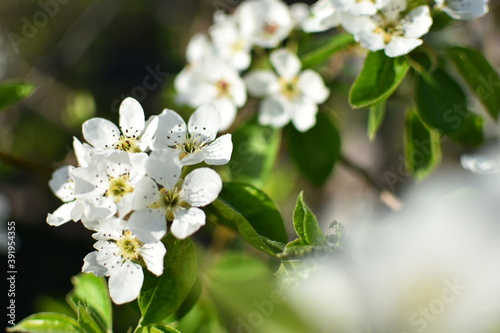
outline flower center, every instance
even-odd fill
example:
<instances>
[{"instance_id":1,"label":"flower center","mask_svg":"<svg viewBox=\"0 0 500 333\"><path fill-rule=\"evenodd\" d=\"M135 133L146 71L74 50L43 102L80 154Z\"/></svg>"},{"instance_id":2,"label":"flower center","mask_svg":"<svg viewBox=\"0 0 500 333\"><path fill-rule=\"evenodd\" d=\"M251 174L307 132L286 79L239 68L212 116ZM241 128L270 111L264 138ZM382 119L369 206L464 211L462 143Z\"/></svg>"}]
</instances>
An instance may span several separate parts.
<instances>
[{"instance_id":1,"label":"flower center","mask_svg":"<svg viewBox=\"0 0 500 333\"><path fill-rule=\"evenodd\" d=\"M129 174L125 174L119 177L114 177L109 179L109 188L106 193L106 196L112 197L115 203L119 203L126 194L134 191L134 188L130 185L129 180Z\"/></svg>"},{"instance_id":2,"label":"flower center","mask_svg":"<svg viewBox=\"0 0 500 333\"><path fill-rule=\"evenodd\" d=\"M116 242L116 244L120 250L120 254L122 258L129 260L133 260L135 261L139 260L140 254L139 249L142 247L143 243L138 240L138 239L134 237L130 231L125 231L121 239Z\"/></svg>"},{"instance_id":3,"label":"flower center","mask_svg":"<svg viewBox=\"0 0 500 333\"><path fill-rule=\"evenodd\" d=\"M176 186L171 190L164 188L160 189L160 199L149 206L151 208L160 208L165 210L165 217L170 221L174 220L175 216L175 210L180 207L186 208L190 207L188 203L182 200L180 193L181 188Z\"/></svg>"},{"instance_id":4,"label":"flower center","mask_svg":"<svg viewBox=\"0 0 500 333\"><path fill-rule=\"evenodd\" d=\"M399 23L389 22L384 22L380 27L376 28L374 32L378 34L382 34L384 39L384 41L386 44L390 42L391 41L393 37L395 37L403 35L403 31L401 26Z\"/></svg>"},{"instance_id":5,"label":"flower center","mask_svg":"<svg viewBox=\"0 0 500 333\"><path fill-rule=\"evenodd\" d=\"M121 150L133 153L137 153L142 152L142 151L137 144L138 138L134 137L127 137L122 135L118 141L114 144L114 148L118 150Z\"/></svg>"},{"instance_id":6,"label":"flower center","mask_svg":"<svg viewBox=\"0 0 500 333\"><path fill-rule=\"evenodd\" d=\"M217 98L226 97L230 95L229 89L230 87L230 85L226 80L222 79L221 79L217 81L216 80L215 84L218 94Z\"/></svg>"},{"instance_id":7,"label":"flower center","mask_svg":"<svg viewBox=\"0 0 500 333\"><path fill-rule=\"evenodd\" d=\"M273 22L270 22L265 24L263 31L265 35L273 35L278 30L279 26L277 23Z\"/></svg>"},{"instance_id":8,"label":"flower center","mask_svg":"<svg viewBox=\"0 0 500 333\"><path fill-rule=\"evenodd\" d=\"M190 154L196 153L201 151L207 144L207 140L202 140L202 136L200 135L196 135L194 136L187 133L186 133L184 141L177 144L174 148L180 150L181 152L179 158L181 160Z\"/></svg>"},{"instance_id":9,"label":"flower center","mask_svg":"<svg viewBox=\"0 0 500 333\"><path fill-rule=\"evenodd\" d=\"M280 78L279 81L281 87L281 91L283 95L289 99L293 99L297 98L300 94L300 91L298 85L298 79L299 78L295 77L290 80L287 80L283 78Z\"/></svg>"}]
</instances>

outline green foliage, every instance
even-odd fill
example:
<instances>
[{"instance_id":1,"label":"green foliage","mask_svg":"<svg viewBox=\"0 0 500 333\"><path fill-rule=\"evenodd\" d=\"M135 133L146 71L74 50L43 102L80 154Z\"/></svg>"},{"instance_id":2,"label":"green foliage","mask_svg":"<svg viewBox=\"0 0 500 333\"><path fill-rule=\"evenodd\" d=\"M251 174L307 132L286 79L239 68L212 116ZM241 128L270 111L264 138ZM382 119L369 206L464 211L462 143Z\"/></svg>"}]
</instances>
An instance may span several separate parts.
<instances>
[{"instance_id":1,"label":"green foliage","mask_svg":"<svg viewBox=\"0 0 500 333\"><path fill-rule=\"evenodd\" d=\"M435 129L444 134L461 143L472 144L478 144L482 142L482 122L469 111L466 96L462 89L454 79L446 72L441 68L429 73L423 73L418 76L416 84L416 98L417 110L421 120L429 127Z\"/></svg>"},{"instance_id":2,"label":"green foliage","mask_svg":"<svg viewBox=\"0 0 500 333\"><path fill-rule=\"evenodd\" d=\"M305 203L303 199L303 192L301 192L298 197L295 209L293 213L293 222L294 228L298 236L303 240L305 244L310 245L317 245L324 246L329 245L325 237L323 232L319 226L318 222L315 216L308 206Z\"/></svg>"},{"instance_id":3,"label":"green foliage","mask_svg":"<svg viewBox=\"0 0 500 333\"><path fill-rule=\"evenodd\" d=\"M353 108L358 108L365 107L384 100L391 96L401 83L409 70L409 63L406 57L391 58L386 56L383 51L370 52L366 58L364 66L351 88L349 94L349 102Z\"/></svg>"},{"instance_id":4,"label":"green foliage","mask_svg":"<svg viewBox=\"0 0 500 333\"><path fill-rule=\"evenodd\" d=\"M152 325L149 325L145 327L142 327L135 332L139 333L181 333L181 332L169 326L161 324L156 324Z\"/></svg>"},{"instance_id":5,"label":"green foliage","mask_svg":"<svg viewBox=\"0 0 500 333\"><path fill-rule=\"evenodd\" d=\"M78 306L78 322L83 329L87 333L103 333L107 332L106 328L103 323L99 319L99 317L95 311L91 308L89 308L79 303Z\"/></svg>"},{"instance_id":6,"label":"green foliage","mask_svg":"<svg viewBox=\"0 0 500 333\"><path fill-rule=\"evenodd\" d=\"M293 126L289 125L286 129L288 141L288 149L291 157L304 177L313 184L317 186L323 185L328 179L333 169L336 162L340 156L341 146L341 142L340 133L330 119L325 115L318 113L316 125L306 132L299 132Z\"/></svg>"},{"instance_id":7,"label":"green foliage","mask_svg":"<svg viewBox=\"0 0 500 333\"><path fill-rule=\"evenodd\" d=\"M369 139L372 141L374 140L379 129L384 119L385 114L386 104L384 100L379 102L371 105L369 109L368 131L367 129Z\"/></svg>"},{"instance_id":8,"label":"green foliage","mask_svg":"<svg viewBox=\"0 0 500 333\"><path fill-rule=\"evenodd\" d=\"M249 184L234 182L226 182L218 199L206 208L211 217L214 222L223 224L235 231L250 245L260 250L272 255L280 251L265 241L266 238L279 242L287 242L287 236L282 217L274 204L265 193Z\"/></svg>"},{"instance_id":9,"label":"green foliage","mask_svg":"<svg viewBox=\"0 0 500 333\"><path fill-rule=\"evenodd\" d=\"M280 144L280 131L258 124L256 117L238 128L232 135L233 147L233 151L229 165L229 169L233 180L250 183L258 187L263 187L269 178L277 156Z\"/></svg>"},{"instance_id":10,"label":"green foliage","mask_svg":"<svg viewBox=\"0 0 500 333\"><path fill-rule=\"evenodd\" d=\"M409 171L418 179L424 178L438 166L441 160L441 142L439 134L435 131L426 127L421 121L418 115L415 111L410 111L407 115L405 129L405 147L406 165Z\"/></svg>"},{"instance_id":11,"label":"green foliage","mask_svg":"<svg viewBox=\"0 0 500 333\"><path fill-rule=\"evenodd\" d=\"M448 49L447 54L470 89L484 106L491 117L496 121L500 113L500 78L498 74L485 57L479 52L475 50L463 47L456 46Z\"/></svg>"},{"instance_id":12,"label":"green foliage","mask_svg":"<svg viewBox=\"0 0 500 333\"><path fill-rule=\"evenodd\" d=\"M55 313L43 313L34 314L24 319L16 325L7 329L7 332L21 332L44 333L87 333L75 319L66 315Z\"/></svg>"},{"instance_id":13,"label":"green foliage","mask_svg":"<svg viewBox=\"0 0 500 333\"><path fill-rule=\"evenodd\" d=\"M170 234L168 234L164 241L167 251L164 260L164 270L162 276L156 276L146 270L143 285L138 300L142 316L139 326L146 326L160 322L172 314L179 308L190 291L195 281L197 269L197 262L194 248L191 239L179 240Z\"/></svg>"},{"instance_id":14,"label":"green foliage","mask_svg":"<svg viewBox=\"0 0 500 333\"><path fill-rule=\"evenodd\" d=\"M306 47L304 51L299 50L299 55L301 59L303 68L315 67L322 64L328 60L332 55L339 51L343 50L352 45L356 43L352 35L348 34L336 34L336 35L316 40L313 44Z\"/></svg>"},{"instance_id":15,"label":"green foliage","mask_svg":"<svg viewBox=\"0 0 500 333\"><path fill-rule=\"evenodd\" d=\"M31 95L35 90L35 86L32 84L20 82L12 82L8 83L4 83L0 84L0 111L25 98Z\"/></svg>"}]
</instances>

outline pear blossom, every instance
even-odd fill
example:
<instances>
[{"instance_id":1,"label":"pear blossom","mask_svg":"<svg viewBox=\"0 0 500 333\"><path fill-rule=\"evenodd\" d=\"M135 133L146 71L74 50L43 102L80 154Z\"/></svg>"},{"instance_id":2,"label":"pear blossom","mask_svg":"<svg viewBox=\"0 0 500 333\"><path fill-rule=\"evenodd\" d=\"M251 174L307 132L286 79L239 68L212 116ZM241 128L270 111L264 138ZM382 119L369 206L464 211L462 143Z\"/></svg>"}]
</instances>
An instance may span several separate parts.
<instances>
[{"instance_id":1,"label":"pear blossom","mask_svg":"<svg viewBox=\"0 0 500 333\"><path fill-rule=\"evenodd\" d=\"M107 154L102 154L96 157L95 162L87 167L82 167L74 169L72 173L75 183L74 193L76 198L86 201L90 206L91 210L87 217L91 220L98 217L103 218L109 217L117 212L120 216L124 216L130 212L133 199L135 184L141 180L146 174L145 164L149 155L144 153L136 154L129 154L123 151L113 151ZM95 206L95 210L91 209Z\"/></svg>"},{"instance_id":2,"label":"pear blossom","mask_svg":"<svg viewBox=\"0 0 500 333\"><path fill-rule=\"evenodd\" d=\"M287 5L280 0L249 0L241 3L234 14L239 16L240 27L243 35L251 37L252 44L266 48L272 48L276 47L287 37L293 28L294 24L290 11Z\"/></svg>"},{"instance_id":3,"label":"pear blossom","mask_svg":"<svg viewBox=\"0 0 500 333\"><path fill-rule=\"evenodd\" d=\"M447 14L454 19L459 20L471 20L485 15L489 10L489 0L435 0L436 8L443 10Z\"/></svg>"},{"instance_id":4,"label":"pear blossom","mask_svg":"<svg viewBox=\"0 0 500 333\"><path fill-rule=\"evenodd\" d=\"M134 203L134 208L139 210L134 213L144 217L143 221L138 218L130 222L130 229L135 230L141 228L145 220L149 219L153 216L157 217L160 211L165 220L172 221L170 230L176 238L183 239L191 235L205 224L206 217L204 212L199 208L208 205L217 198L222 188L222 181L220 177L214 170L207 168L199 168L194 170L181 179L182 165L176 152L167 149L152 151L146 167L148 175L157 183L148 178L143 179L136 189L137 193ZM139 207L147 207L140 211Z\"/></svg>"},{"instance_id":5,"label":"pear blossom","mask_svg":"<svg viewBox=\"0 0 500 333\"><path fill-rule=\"evenodd\" d=\"M500 173L500 155L496 154L484 155L467 155L462 155L460 160L463 168L478 174L483 174Z\"/></svg>"},{"instance_id":6,"label":"pear blossom","mask_svg":"<svg viewBox=\"0 0 500 333\"><path fill-rule=\"evenodd\" d=\"M339 25L341 21L342 13L333 6L330 0L320 0L310 6L304 3L296 3L291 5L290 9L295 21L297 25L301 27L304 32L322 32Z\"/></svg>"},{"instance_id":7,"label":"pear blossom","mask_svg":"<svg viewBox=\"0 0 500 333\"><path fill-rule=\"evenodd\" d=\"M146 126L143 108L135 99L128 97L121 104L119 110L120 119L119 120L120 129L114 124L108 120L98 117L87 120L82 126L83 135L86 141L99 150L110 150L112 149L121 150L133 153L144 152L152 142L154 133L157 125L157 121L154 117Z\"/></svg>"},{"instance_id":8,"label":"pear blossom","mask_svg":"<svg viewBox=\"0 0 500 333\"><path fill-rule=\"evenodd\" d=\"M343 19L343 25L346 30L354 35L355 39L364 47L372 51L376 51L384 49L385 53L388 57L395 57L407 54L423 42L420 38L429 31L432 21L429 7L424 5L415 8L411 10L406 14L407 6L406 0L390 0L390 2L380 9L375 15L354 17L350 19Z\"/></svg>"},{"instance_id":9,"label":"pear blossom","mask_svg":"<svg viewBox=\"0 0 500 333\"><path fill-rule=\"evenodd\" d=\"M158 117L159 121L157 130L155 134L156 139L152 147L153 150L167 148L175 150L179 155L182 165L193 165L202 162L212 165L222 165L227 163L230 159L233 148L231 138L231 134L225 134L216 139L217 132L220 128L221 119L220 113L213 104L205 104L196 109L189 119L188 124L184 121L182 117L174 111L166 108Z\"/></svg>"},{"instance_id":10,"label":"pear blossom","mask_svg":"<svg viewBox=\"0 0 500 333\"><path fill-rule=\"evenodd\" d=\"M336 9L342 12L355 16L371 15L375 15L380 9L387 5L390 0L329 0Z\"/></svg>"},{"instance_id":11,"label":"pear blossom","mask_svg":"<svg viewBox=\"0 0 500 333\"><path fill-rule=\"evenodd\" d=\"M92 236L98 241L94 245L95 251L88 254L84 259L83 272L92 273L97 276L109 276L109 289L112 300L117 304L121 304L129 302L137 298L141 289L144 279L144 275L141 264L145 265L149 271L158 276L163 273L163 260L166 253L166 250L162 242L158 241L149 244L126 228L126 221L117 218L113 218L103 224L100 230Z\"/></svg>"},{"instance_id":12,"label":"pear blossom","mask_svg":"<svg viewBox=\"0 0 500 333\"><path fill-rule=\"evenodd\" d=\"M70 164L59 168L54 172L49 182L49 186L56 196L63 201L63 204L51 214L49 213L46 220L49 225L58 226L63 224L73 219L78 221L79 217L77 213L79 209L75 209L77 202L74 191L74 181L71 174L74 169Z\"/></svg>"},{"instance_id":13,"label":"pear blossom","mask_svg":"<svg viewBox=\"0 0 500 333\"><path fill-rule=\"evenodd\" d=\"M249 93L257 97L264 97L259 108L259 122L263 125L269 125L276 128L282 127L291 121L299 131L306 131L315 125L318 108L318 104L325 102L329 95L329 91L326 87L320 75L315 71L308 69L301 72L301 64L299 58L288 49L279 49L272 52L270 56L270 61L278 75L270 70L256 70L248 74L245 78Z\"/></svg>"}]
</instances>

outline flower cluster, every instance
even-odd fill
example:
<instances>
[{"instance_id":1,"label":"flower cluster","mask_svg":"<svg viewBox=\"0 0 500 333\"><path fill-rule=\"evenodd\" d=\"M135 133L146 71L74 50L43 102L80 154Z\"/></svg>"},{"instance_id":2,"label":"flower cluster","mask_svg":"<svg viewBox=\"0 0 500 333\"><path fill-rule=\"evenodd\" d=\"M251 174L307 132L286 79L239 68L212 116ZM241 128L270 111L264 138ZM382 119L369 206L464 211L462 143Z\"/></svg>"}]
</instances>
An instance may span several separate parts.
<instances>
[{"instance_id":1,"label":"flower cluster","mask_svg":"<svg viewBox=\"0 0 500 333\"><path fill-rule=\"evenodd\" d=\"M190 236L205 224L206 217L201 207L208 205L217 198L222 188L222 181L218 173L207 167L201 167L187 173L185 166L190 166L204 162L210 165L223 165L229 161L232 151L231 134L216 138L221 123L219 112L213 104L201 105L192 115L187 123L174 111L167 109L145 122L144 112L140 104L132 98L126 98L120 106L119 127L104 118L93 118L83 123L83 135L87 143L74 139L74 150L79 166L63 166L55 171L49 185L53 191L64 203L46 219L49 225L58 226L71 220L76 221L81 220L84 226L96 232L93 236L97 241L94 246L96 250L85 257L83 271L109 277L110 294L115 303L120 304L133 300L137 297L143 282L143 272L141 267L145 267L154 274L161 275L163 271L163 260L166 250L161 240L167 234L167 223L174 237L182 239Z\"/></svg>"}]
</instances>

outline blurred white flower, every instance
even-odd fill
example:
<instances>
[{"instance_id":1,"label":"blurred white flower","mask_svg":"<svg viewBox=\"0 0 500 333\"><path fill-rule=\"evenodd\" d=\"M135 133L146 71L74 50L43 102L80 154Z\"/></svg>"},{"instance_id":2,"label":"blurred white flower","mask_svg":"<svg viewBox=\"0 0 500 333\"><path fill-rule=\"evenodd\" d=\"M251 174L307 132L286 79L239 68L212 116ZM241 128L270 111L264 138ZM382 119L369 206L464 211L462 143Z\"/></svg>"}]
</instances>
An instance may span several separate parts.
<instances>
[{"instance_id":1,"label":"blurred white flower","mask_svg":"<svg viewBox=\"0 0 500 333\"><path fill-rule=\"evenodd\" d=\"M374 15L370 16L344 17L342 21L343 26L348 32L353 34L356 40L364 47L371 51L385 50L385 54L389 57L395 57L407 54L423 42L420 38L429 31L432 21L429 6L420 6L411 10L406 14L407 5L406 0L391 0Z\"/></svg>"},{"instance_id":2,"label":"blurred white flower","mask_svg":"<svg viewBox=\"0 0 500 333\"><path fill-rule=\"evenodd\" d=\"M436 7L442 10L451 17L457 20L471 20L485 15L489 10L489 0L435 0Z\"/></svg>"},{"instance_id":3,"label":"blurred white flower","mask_svg":"<svg viewBox=\"0 0 500 333\"><path fill-rule=\"evenodd\" d=\"M166 108L158 117L159 121L157 130L155 135L156 139L152 147L153 150L168 148L176 151L180 154L179 157L183 165L192 165L204 162L211 165L222 165L229 162L233 148L231 138L231 134L226 134L216 139L217 133L220 127L220 113L214 105L210 104L206 104L199 107L191 116L187 125L180 115L173 111Z\"/></svg>"},{"instance_id":4,"label":"blurred white flower","mask_svg":"<svg viewBox=\"0 0 500 333\"><path fill-rule=\"evenodd\" d=\"M342 12L336 9L332 4L330 0L318 0L317 2L310 6L304 3L298 3L292 4L290 8L297 25L305 32L319 32L328 30L339 25L341 21Z\"/></svg>"},{"instance_id":5,"label":"blurred white flower","mask_svg":"<svg viewBox=\"0 0 500 333\"><path fill-rule=\"evenodd\" d=\"M128 96L121 104L119 110L120 117L119 121L120 129L114 124L108 120L101 118L93 118L86 121L82 126L83 135L86 141L99 150L108 150L112 149L121 150L133 153L144 152L152 142L154 133L157 125L157 120L153 118L151 121L146 124L145 119L144 112L140 104L134 99Z\"/></svg>"},{"instance_id":6,"label":"blurred white flower","mask_svg":"<svg viewBox=\"0 0 500 333\"><path fill-rule=\"evenodd\" d=\"M178 90L178 98L179 102L187 104L193 107L198 107L209 103L213 104L220 115L221 121L218 130L223 131L230 127L236 117L237 109L245 104L247 98L245 85L237 71L222 60L210 53L202 58L196 67L190 71L189 78L186 79L186 90Z\"/></svg>"},{"instance_id":7,"label":"blurred white flower","mask_svg":"<svg viewBox=\"0 0 500 333\"><path fill-rule=\"evenodd\" d=\"M147 164L147 173L162 187L158 188L155 182L146 178L135 188L137 193L134 203L134 208L139 210L133 214L140 214L141 218L132 216L129 222L131 230L141 230L145 222L157 217L160 211L163 217L165 229L166 225L165 219L172 221L171 230L172 234L178 238L183 239L190 236L205 224L206 217L204 212L199 208L208 205L217 198L222 188L222 180L216 172L208 168L198 168L189 173L182 181L181 177L182 165L178 158L178 154L171 150L165 149L152 152ZM147 207L141 211L140 207Z\"/></svg>"},{"instance_id":8,"label":"blurred white flower","mask_svg":"<svg viewBox=\"0 0 500 333\"><path fill-rule=\"evenodd\" d=\"M97 276L109 276L109 290L112 300L117 304L122 304L136 299L143 284L144 276L140 263L144 263L149 271L158 276L163 273L163 259L166 253L164 245L160 242L146 243L127 229L125 221L118 219L111 219L102 225L101 229L92 236L98 241L94 245L95 251L88 254L84 259L83 272L92 273Z\"/></svg>"},{"instance_id":9,"label":"blurred white flower","mask_svg":"<svg viewBox=\"0 0 500 333\"><path fill-rule=\"evenodd\" d=\"M329 0L338 11L345 12L349 14L354 16L371 15L376 15L377 11L383 8L391 0Z\"/></svg>"},{"instance_id":10,"label":"blurred white flower","mask_svg":"<svg viewBox=\"0 0 500 333\"><path fill-rule=\"evenodd\" d=\"M422 185L404 198L406 203L402 212L394 213L383 221L373 221L367 225L348 228L350 243L346 244L345 252L330 260L316 261L320 268L290 294L301 311L307 310L303 315L318 327L318 331L326 329L352 333L368 328L391 332L465 333L469 332L486 333L499 324L500 306L500 267L498 263L500 252L500 227L498 223L500 183L498 178L480 178L473 176L465 180L463 174L432 184ZM489 322L493 318L497 322Z\"/></svg>"},{"instance_id":11,"label":"blurred white flower","mask_svg":"<svg viewBox=\"0 0 500 333\"><path fill-rule=\"evenodd\" d=\"M248 74L245 79L249 93L257 97L265 97L259 108L259 122L263 125L269 125L276 128L282 127L291 121L299 131L306 131L315 125L318 105L322 103L329 97L329 92L319 74L313 70L307 69L301 72L301 64L299 58L288 49L279 49L272 52L270 56L270 61L278 75L270 70L256 70Z\"/></svg>"},{"instance_id":12,"label":"blurred white flower","mask_svg":"<svg viewBox=\"0 0 500 333\"><path fill-rule=\"evenodd\" d=\"M252 44L266 48L273 48L278 46L289 34L293 27L294 23L288 6L280 0L249 0L241 3L234 14L239 16L238 20L240 24L240 28L243 35L251 38Z\"/></svg>"}]
</instances>

